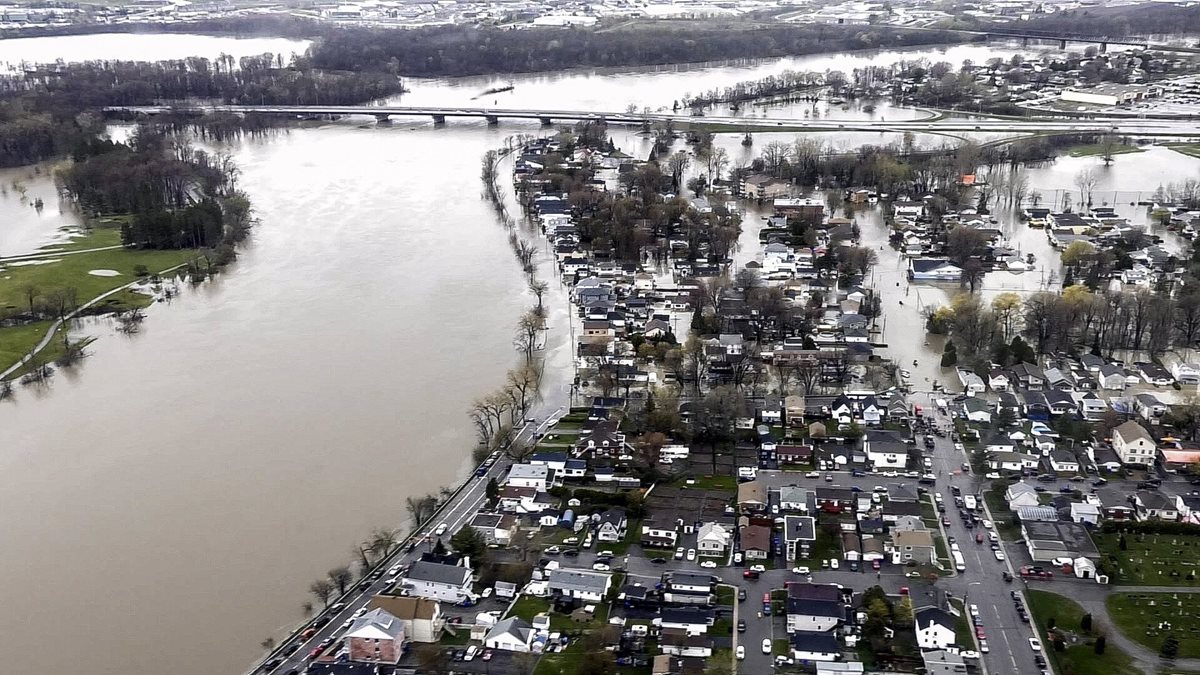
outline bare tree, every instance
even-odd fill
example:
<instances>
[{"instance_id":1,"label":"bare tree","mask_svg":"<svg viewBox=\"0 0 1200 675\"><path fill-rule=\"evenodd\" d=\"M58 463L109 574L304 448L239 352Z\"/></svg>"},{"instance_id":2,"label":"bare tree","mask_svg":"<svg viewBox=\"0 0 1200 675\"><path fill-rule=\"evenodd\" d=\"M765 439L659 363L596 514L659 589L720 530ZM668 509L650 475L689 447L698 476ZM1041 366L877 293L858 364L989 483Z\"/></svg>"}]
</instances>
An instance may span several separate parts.
<instances>
[{"instance_id":1,"label":"bare tree","mask_svg":"<svg viewBox=\"0 0 1200 675\"><path fill-rule=\"evenodd\" d=\"M538 337L544 326L544 318L532 309L521 316L516 327L516 333L514 339L514 345L525 354L527 359L531 359L537 347Z\"/></svg>"},{"instance_id":2,"label":"bare tree","mask_svg":"<svg viewBox=\"0 0 1200 675\"><path fill-rule=\"evenodd\" d=\"M544 316L545 312L543 304L543 299L549 288L548 282L543 281L531 280L528 286L529 290L534 294L537 300L536 311L540 316Z\"/></svg>"},{"instance_id":3,"label":"bare tree","mask_svg":"<svg viewBox=\"0 0 1200 675\"><path fill-rule=\"evenodd\" d=\"M668 168L672 176L672 180L675 192L678 193L683 185L683 177L691 163L691 157L685 150L679 150L670 156L667 161Z\"/></svg>"},{"instance_id":4,"label":"bare tree","mask_svg":"<svg viewBox=\"0 0 1200 675\"><path fill-rule=\"evenodd\" d=\"M329 600L333 593L334 587L332 583L324 579L319 579L311 583L308 590L312 594L327 607L329 606Z\"/></svg>"},{"instance_id":5,"label":"bare tree","mask_svg":"<svg viewBox=\"0 0 1200 675\"><path fill-rule=\"evenodd\" d=\"M308 601L304 601L301 606L301 609L304 616L307 617L311 615L314 609L313 604Z\"/></svg>"},{"instance_id":6,"label":"bare tree","mask_svg":"<svg viewBox=\"0 0 1200 675\"><path fill-rule=\"evenodd\" d=\"M261 647L268 652L274 649L276 642L273 637L268 636L268 637L261 641L260 644Z\"/></svg>"},{"instance_id":7,"label":"bare tree","mask_svg":"<svg viewBox=\"0 0 1200 675\"><path fill-rule=\"evenodd\" d=\"M723 147L715 146L707 153L705 158L709 185L713 184L720 179L725 170L729 164L728 154Z\"/></svg>"},{"instance_id":8,"label":"bare tree","mask_svg":"<svg viewBox=\"0 0 1200 675\"><path fill-rule=\"evenodd\" d=\"M1097 171L1092 167L1082 169L1075 174L1074 181L1075 186L1079 188L1080 194L1080 200L1087 208L1091 207L1093 200L1093 194L1100 178Z\"/></svg>"},{"instance_id":9,"label":"bare tree","mask_svg":"<svg viewBox=\"0 0 1200 675\"><path fill-rule=\"evenodd\" d=\"M34 303L37 297L41 294L41 290L34 284L23 284L19 289L21 296L25 298L30 314L34 314Z\"/></svg>"},{"instance_id":10,"label":"bare tree","mask_svg":"<svg viewBox=\"0 0 1200 675\"><path fill-rule=\"evenodd\" d=\"M353 579L350 569L346 566L338 566L328 571L328 576L331 582L337 587L339 595L344 595L348 586Z\"/></svg>"}]
</instances>

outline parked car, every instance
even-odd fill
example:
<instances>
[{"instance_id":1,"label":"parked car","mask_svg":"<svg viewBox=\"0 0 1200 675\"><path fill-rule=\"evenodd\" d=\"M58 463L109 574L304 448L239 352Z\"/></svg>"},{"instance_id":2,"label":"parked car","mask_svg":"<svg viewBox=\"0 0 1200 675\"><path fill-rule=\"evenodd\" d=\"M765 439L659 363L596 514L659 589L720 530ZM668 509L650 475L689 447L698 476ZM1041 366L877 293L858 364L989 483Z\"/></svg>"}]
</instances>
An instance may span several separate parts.
<instances>
[{"instance_id":1,"label":"parked car","mask_svg":"<svg viewBox=\"0 0 1200 675\"><path fill-rule=\"evenodd\" d=\"M745 656L745 647L742 645L738 645L736 652L736 658L739 660L744 660Z\"/></svg>"},{"instance_id":2,"label":"parked car","mask_svg":"<svg viewBox=\"0 0 1200 675\"><path fill-rule=\"evenodd\" d=\"M746 623L744 619L739 619L737 626L737 632L742 633L746 632Z\"/></svg>"},{"instance_id":3,"label":"parked car","mask_svg":"<svg viewBox=\"0 0 1200 675\"><path fill-rule=\"evenodd\" d=\"M1031 649L1036 652L1040 652L1042 648L1041 644L1039 639L1035 637L1030 637L1028 641Z\"/></svg>"},{"instance_id":4,"label":"parked car","mask_svg":"<svg viewBox=\"0 0 1200 675\"><path fill-rule=\"evenodd\" d=\"M705 560L700 563L701 568L715 568L718 566L716 562L712 560Z\"/></svg>"},{"instance_id":5,"label":"parked car","mask_svg":"<svg viewBox=\"0 0 1200 675\"><path fill-rule=\"evenodd\" d=\"M764 654L768 654L772 653L772 641L765 637L762 641L762 651Z\"/></svg>"}]
</instances>

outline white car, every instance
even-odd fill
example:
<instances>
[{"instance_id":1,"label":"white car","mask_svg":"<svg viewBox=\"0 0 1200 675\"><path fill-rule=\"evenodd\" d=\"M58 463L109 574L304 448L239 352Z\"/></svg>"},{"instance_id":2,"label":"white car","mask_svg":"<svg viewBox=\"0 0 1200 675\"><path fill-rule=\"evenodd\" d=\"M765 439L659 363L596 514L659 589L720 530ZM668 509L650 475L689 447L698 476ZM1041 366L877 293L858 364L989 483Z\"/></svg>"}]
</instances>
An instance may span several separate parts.
<instances>
[{"instance_id":1,"label":"white car","mask_svg":"<svg viewBox=\"0 0 1200 675\"><path fill-rule=\"evenodd\" d=\"M980 655L977 651L968 650L966 651L961 651L960 656L965 659L979 659Z\"/></svg>"},{"instance_id":2,"label":"white car","mask_svg":"<svg viewBox=\"0 0 1200 675\"><path fill-rule=\"evenodd\" d=\"M961 442L958 442L954 443L954 449L959 452L961 452L965 451L965 447Z\"/></svg>"},{"instance_id":3,"label":"white car","mask_svg":"<svg viewBox=\"0 0 1200 675\"><path fill-rule=\"evenodd\" d=\"M596 571L602 571L604 572L611 571L611 568L608 564L600 562L592 564L592 569Z\"/></svg>"},{"instance_id":4,"label":"white car","mask_svg":"<svg viewBox=\"0 0 1200 675\"><path fill-rule=\"evenodd\" d=\"M834 570L840 569L839 568L839 560L835 558L834 559L830 559L830 568Z\"/></svg>"},{"instance_id":5,"label":"white car","mask_svg":"<svg viewBox=\"0 0 1200 675\"><path fill-rule=\"evenodd\" d=\"M745 647L742 645L738 645L736 652L736 658L739 660L744 660L745 656Z\"/></svg>"},{"instance_id":6,"label":"white car","mask_svg":"<svg viewBox=\"0 0 1200 675\"><path fill-rule=\"evenodd\" d=\"M986 640L981 639L979 643L979 651L985 654L990 652L990 649Z\"/></svg>"},{"instance_id":7,"label":"white car","mask_svg":"<svg viewBox=\"0 0 1200 675\"><path fill-rule=\"evenodd\" d=\"M448 529L448 524L442 522L435 530L434 534L437 536L442 536Z\"/></svg>"},{"instance_id":8,"label":"white car","mask_svg":"<svg viewBox=\"0 0 1200 675\"><path fill-rule=\"evenodd\" d=\"M694 561L696 558L696 549L688 549L686 553L686 559L689 561Z\"/></svg>"},{"instance_id":9,"label":"white car","mask_svg":"<svg viewBox=\"0 0 1200 675\"><path fill-rule=\"evenodd\" d=\"M900 368L899 373L902 378L907 379L911 377L911 372L905 369L901 369Z\"/></svg>"},{"instance_id":10,"label":"white car","mask_svg":"<svg viewBox=\"0 0 1200 675\"><path fill-rule=\"evenodd\" d=\"M989 530L993 528L993 524L992 521L988 520L984 519L986 520L982 520L982 524L985 529L989 529Z\"/></svg>"},{"instance_id":11,"label":"white car","mask_svg":"<svg viewBox=\"0 0 1200 675\"><path fill-rule=\"evenodd\" d=\"M994 552L995 558L999 561L1005 561L1005 555L1002 550L995 550Z\"/></svg>"},{"instance_id":12,"label":"white car","mask_svg":"<svg viewBox=\"0 0 1200 675\"><path fill-rule=\"evenodd\" d=\"M994 472L990 472L985 474L985 478L990 479L1000 479L1001 477L1000 473Z\"/></svg>"},{"instance_id":13,"label":"white car","mask_svg":"<svg viewBox=\"0 0 1200 675\"><path fill-rule=\"evenodd\" d=\"M479 647L475 645L471 645L466 651L466 653L464 656L464 661L472 661L475 657L479 650Z\"/></svg>"},{"instance_id":14,"label":"white car","mask_svg":"<svg viewBox=\"0 0 1200 675\"><path fill-rule=\"evenodd\" d=\"M616 553L610 550L603 550L596 553L597 557L601 557L614 558Z\"/></svg>"},{"instance_id":15,"label":"white car","mask_svg":"<svg viewBox=\"0 0 1200 675\"><path fill-rule=\"evenodd\" d=\"M770 654L772 651L772 641L769 639L762 639L762 652L765 654Z\"/></svg>"},{"instance_id":16,"label":"white car","mask_svg":"<svg viewBox=\"0 0 1200 675\"><path fill-rule=\"evenodd\" d=\"M569 537L565 539L564 538L563 543L566 544L571 545L579 543L579 537Z\"/></svg>"},{"instance_id":17,"label":"white car","mask_svg":"<svg viewBox=\"0 0 1200 675\"><path fill-rule=\"evenodd\" d=\"M749 567L749 571L759 573L765 573L766 569L764 565L758 564Z\"/></svg>"},{"instance_id":18,"label":"white car","mask_svg":"<svg viewBox=\"0 0 1200 675\"><path fill-rule=\"evenodd\" d=\"M818 478L820 477L820 473L816 471L810 471L805 474L806 478Z\"/></svg>"},{"instance_id":19,"label":"white car","mask_svg":"<svg viewBox=\"0 0 1200 675\"><path fill-rule=\"evenodd\" d=\"M561 553L561 549L558 545L553 545L546 548L543 552L549 555L555 555Z\"/></svg>"},{"instance_id":20,"label":"white car","mask_svg":"<svg viewBox=\"0 0 1200 675\"><path fill-rule=\"evenodd\" d=\"M975 604L971 604L969 607L970 616L975 617L979 617L980 613L979 607Z\"/></svg>"},{"instance_id":21,"label":"white car","mask_svg":"<svg viewBox=\"0 0 1200 675\"><path fill-rule=\"evenodd\" d=\"M1031 637L1029 640L1029 644L1031 649L1036 652L1040 652L1042 648L1039 639L1035 637Z\"/></svg>"},{"instance_id":22,"label":"white car","mask_svg":"<svg viewBox=\"0 0 1200 675\"><path fill-rule=\"evenodd\" d=\"M892 478L898 477L899 473L895 471L888 471L881 474L885 477Z\"/></svg>"},{"instance_id":23,"label":"white car","mask_svg":"<svg viewBox=\"0 0 1200 675\"><path fill-rule=\"evenodd\" d=\"M791 569L794 574L807 576L811 574L810 569L805 566L798 566Z\"/></svg>"},{"instance_id":24,"label":"white car","mask_svg":"<svg viewBox=\"0 0 1200 675\"><path fill-rule=\"evenodd\" d=\"M716 568L718 564L714 561L710 560L705 560L700 563L701 568Z\"/></svg>"},{"instance_id":25,"label":"white car","mask_svg":"<svg viewBox=\"0 0 1200 675\"><path fill-rule=\"evenodd\" d=\"M683 547L679 547L675 550L674 557L675 560L682 560L685 554L685 550Z\"/></svg>"}]
</instances>

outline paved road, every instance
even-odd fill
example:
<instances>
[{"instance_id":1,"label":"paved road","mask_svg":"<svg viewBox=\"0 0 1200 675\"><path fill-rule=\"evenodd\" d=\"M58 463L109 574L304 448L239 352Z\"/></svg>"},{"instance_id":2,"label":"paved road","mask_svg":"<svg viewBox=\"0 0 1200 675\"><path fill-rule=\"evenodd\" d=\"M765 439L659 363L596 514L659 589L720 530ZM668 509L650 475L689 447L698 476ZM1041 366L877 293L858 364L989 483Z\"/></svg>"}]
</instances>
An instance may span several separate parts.
<instances>
[{"instance_id":1,"label":"paved road","mask_svg":"<svg viewBox=\"0 0 1200 675\"><path fill-rule=\"evenodd\" d=\"M343 632L343 624L352 617L356 611L367 605L371 598L390 588L381 574L364 588L354 590L342 602L343 606L335 612L329 613L330 621L307 640L298 637L281 642L275 653L283 654L295 645L294 652L275 668L265 669L260 666L250 672L287 674L294 670L302 671L308 662L308 655L325 640L334 638ZM504 455L482 476L472 476L466 485L441 512L416 532L410 541L419 542L421 536L432 536L432 531L444 522L447 526L447 536L455 531L478 511L486 499L486 487L490 477L502 478L512 461ZM516 436L515 442L528 441L548 427L553 419L565 412L566 402L564 393L561 401L556 398L546 401L534 414L547 419L539 424L526 424ZM427 550L426 546L419 544L411 551L402 548L375 568L381 572L397 564L410 564L418 559L421 553Z\"/></svg>"}]
</instances>

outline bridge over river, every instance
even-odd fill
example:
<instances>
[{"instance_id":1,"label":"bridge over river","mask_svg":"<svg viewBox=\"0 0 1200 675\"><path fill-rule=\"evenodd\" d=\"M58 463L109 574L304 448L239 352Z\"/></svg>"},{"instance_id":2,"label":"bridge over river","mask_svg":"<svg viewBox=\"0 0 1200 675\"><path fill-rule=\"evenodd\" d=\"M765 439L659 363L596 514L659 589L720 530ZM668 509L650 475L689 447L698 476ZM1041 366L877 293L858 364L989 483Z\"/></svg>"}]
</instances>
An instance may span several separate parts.
<instances>
[{"instance_id":1,"label":"bridge over river","mask_svg":"<svg viewBox=\"0 0 1200 675\"><path fill-rule=\"evenodd\" d=\"M888 120L884 119L852 120L793 118L750 118L734 116L701 116L670 114L566 110L453 107L340 105L320 106L218 105L180 105L176 106L118 106L105 108L105 113L144 116L169 114L202 115L219 113L277 115L299 118L336 118L350 116L371 116L383 124L395 117L430 117L439 125L450 119L484 119L490 124L498 124L501 119L536 120L547 126L558 122L603 121L610 124L635 124L669 122L681 125L700 123L736 131L740 129L755 130L776 126L788 130L826 131L853 131L1030 133L1111 132L1132 135L1157 136L1200 136L1200 126L1194 120L1186 120L1101 117L1087 119L1039 118L1012 119L936 117L922 120Z\"/></svg>"}]
</instances>

